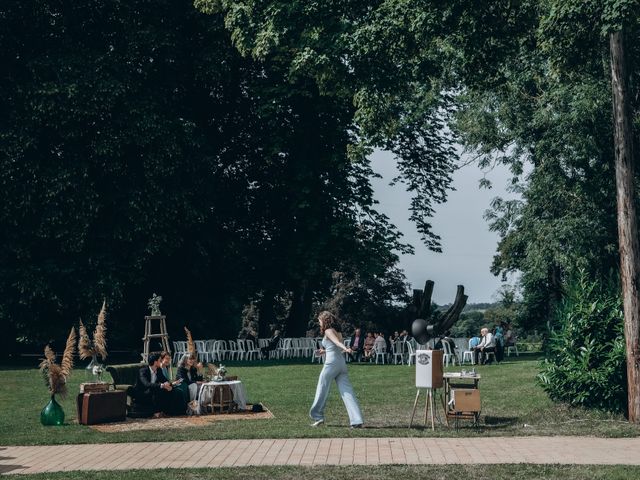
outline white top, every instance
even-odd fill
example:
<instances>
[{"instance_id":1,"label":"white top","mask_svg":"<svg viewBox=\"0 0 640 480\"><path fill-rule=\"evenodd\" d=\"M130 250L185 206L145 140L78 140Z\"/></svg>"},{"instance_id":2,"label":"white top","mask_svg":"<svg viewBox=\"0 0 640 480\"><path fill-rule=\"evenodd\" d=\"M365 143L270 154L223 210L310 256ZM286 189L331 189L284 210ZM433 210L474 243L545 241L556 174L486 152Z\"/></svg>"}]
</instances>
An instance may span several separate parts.
<instances>
[{"instance_id":1,"label":"white top","mask_svg":"<svg viewBox=\"0 0 640 480\"><path fill-rule=\"evenodd\" d=\"M495 340L494 335L490 332L488 332L482 339L478 347L495 347Z\"/></svg>"}]
</instances>

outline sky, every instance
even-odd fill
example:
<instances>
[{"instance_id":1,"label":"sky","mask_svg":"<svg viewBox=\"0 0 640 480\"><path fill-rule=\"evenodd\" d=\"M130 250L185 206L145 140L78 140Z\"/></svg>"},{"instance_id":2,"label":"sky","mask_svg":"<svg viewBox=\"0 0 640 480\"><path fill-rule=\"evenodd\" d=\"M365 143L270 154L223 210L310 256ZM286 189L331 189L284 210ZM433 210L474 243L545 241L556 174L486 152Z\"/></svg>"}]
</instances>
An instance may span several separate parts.
<instances>
[{"instance_id":1,"label":"sky","mask_svg":"<svg viewBox=\"0 0 640 480\"><path fill-rule=\"evenodd\" d=\"M378 151L371 156L373 169L384 178L372 180L375 196L379 203L377 209L388 216L393 224L403 233L403 242L411 244L415 250L415 255L400 255L400 265L412 287L423 289L425 281L429 279L435 282L432 300L439 305L452 303L455 298L457 285L464 285L468 303L492 302L497 300L496 292L501 286L500 278L490 273L490 267L498 242L498 233L491 232L483 214L489 208L491 200L497 196L513 198L513 194L507 193L506 186L510 176L506 167L496 168L485 175L493 184L492 189L480 188L479 181L484 175L474 163L455 171L452 184L456 190L449 192L447 202L435 206L435 214L431 221L433 231L441 237L442 253L430 252L422 242L414 224L408 220L411 195L401 183L389 187L390 180L398 173L391 153Z\"/></svg>"}]
</instances>

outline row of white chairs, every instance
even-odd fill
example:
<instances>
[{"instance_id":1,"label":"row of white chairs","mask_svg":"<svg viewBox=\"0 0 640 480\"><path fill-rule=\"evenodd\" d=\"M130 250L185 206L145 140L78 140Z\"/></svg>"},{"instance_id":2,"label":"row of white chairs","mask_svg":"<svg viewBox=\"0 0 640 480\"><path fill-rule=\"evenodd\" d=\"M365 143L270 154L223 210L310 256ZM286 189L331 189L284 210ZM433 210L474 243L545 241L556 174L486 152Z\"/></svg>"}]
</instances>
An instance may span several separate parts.
<instances>
[{"instance_id":1,"label":"row of white chairs","mask_svg":"<svg viewBox=\"0 0 640 480\"><path fill-rule=\"evenodd\" d=\"M262 358L261 349L269 346L269 338L257 339L257 346L253 340L240 339L232 340L195 340L194 343L200 360L207 362L220 362L226 360L258 360ZM268 358L296 358L307 357L313 354L318 347L318 338L281 338L275 350L269 350ZM174 341L173 364L179 363L182 357L188 353L188 343L184 341Z\"/></svg>"},{"instance_id":2,"label":"row of white chairs","mask_svg":"<svg viewBox=\"0 0 640 480\"><path fill-rule=\"evenodd\" d=\"M257 339L257 345L251 340L198 340L194 341L200 360L208 362L218 362L226 360L257 360L262 358L261 349L269 345L269 338ZM267 357L271 359L298 358L311 358L311 362L322 362L324 358L316 353L320 345L321 338L301 337L303 338L281 338L275 350L270 350ZM415 363L415 351L419 349L430 349L434 347L434 340L430 340L427 344L418 345L415 339L397 340L391 343L391 349L388 353L386 348L375 348L370 357L377 363L411 364ZM461 365L467 362L474 363L473 352L469 345L470 339L462 338L454 338L457 354L451 351L448 343L443 341L443 361L446 366L457 364ZM187 341L173 341L174 349L173 361L176 365L188 351ZM350 346L351 337L344 340L345 346ZM350 361L352 356L345 354L346 361Z\"/></svg>"}]
</instances>

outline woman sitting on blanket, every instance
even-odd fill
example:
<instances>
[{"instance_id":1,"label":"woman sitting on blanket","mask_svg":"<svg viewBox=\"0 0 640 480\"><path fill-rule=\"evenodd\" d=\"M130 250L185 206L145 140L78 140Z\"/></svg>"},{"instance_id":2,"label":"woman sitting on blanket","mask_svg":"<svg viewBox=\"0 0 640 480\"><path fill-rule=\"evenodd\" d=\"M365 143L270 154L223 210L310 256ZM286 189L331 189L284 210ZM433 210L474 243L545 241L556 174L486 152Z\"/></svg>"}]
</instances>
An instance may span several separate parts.
<instances>
[{"instance_id":1,"label":"woman sitting on blanket","mask_svg":"<svg viewBox=\"0 0 640 480\"><path fill-rule=\"evenodd\" d=\"M182 357L177 370L176 379L181 380L186 402L196 399L201 384L203 379L202 375L197 372L203 368L202 362L196 363L196 356L191 354L186 354Z\"/></svg>"}]
</instances>

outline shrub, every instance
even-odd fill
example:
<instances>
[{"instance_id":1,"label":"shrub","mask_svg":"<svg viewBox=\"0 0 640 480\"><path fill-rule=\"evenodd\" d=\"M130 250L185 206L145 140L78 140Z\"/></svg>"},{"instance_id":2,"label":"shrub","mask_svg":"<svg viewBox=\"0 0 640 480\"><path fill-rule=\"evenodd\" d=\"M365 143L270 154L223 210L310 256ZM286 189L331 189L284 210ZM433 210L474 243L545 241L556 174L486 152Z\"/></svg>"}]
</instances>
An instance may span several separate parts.
<instances>
[{"instance_id":1,"label":"shrub","mask_svg":"<svg viewBox=\"0 0 640 480\"><path fill-rule=\"evenodd\" d=\"M611 411L626 411L627 401L627 388L623 313L619 291L612 282L604 282L590 281L582 271L576 279L568 284L565 298L555 313L554 329L550 334L546 358L543 362L541 372L538 377L543 388L553 400L566 402L575 406L581 406Z\"/></svg>"}]
</instances>

